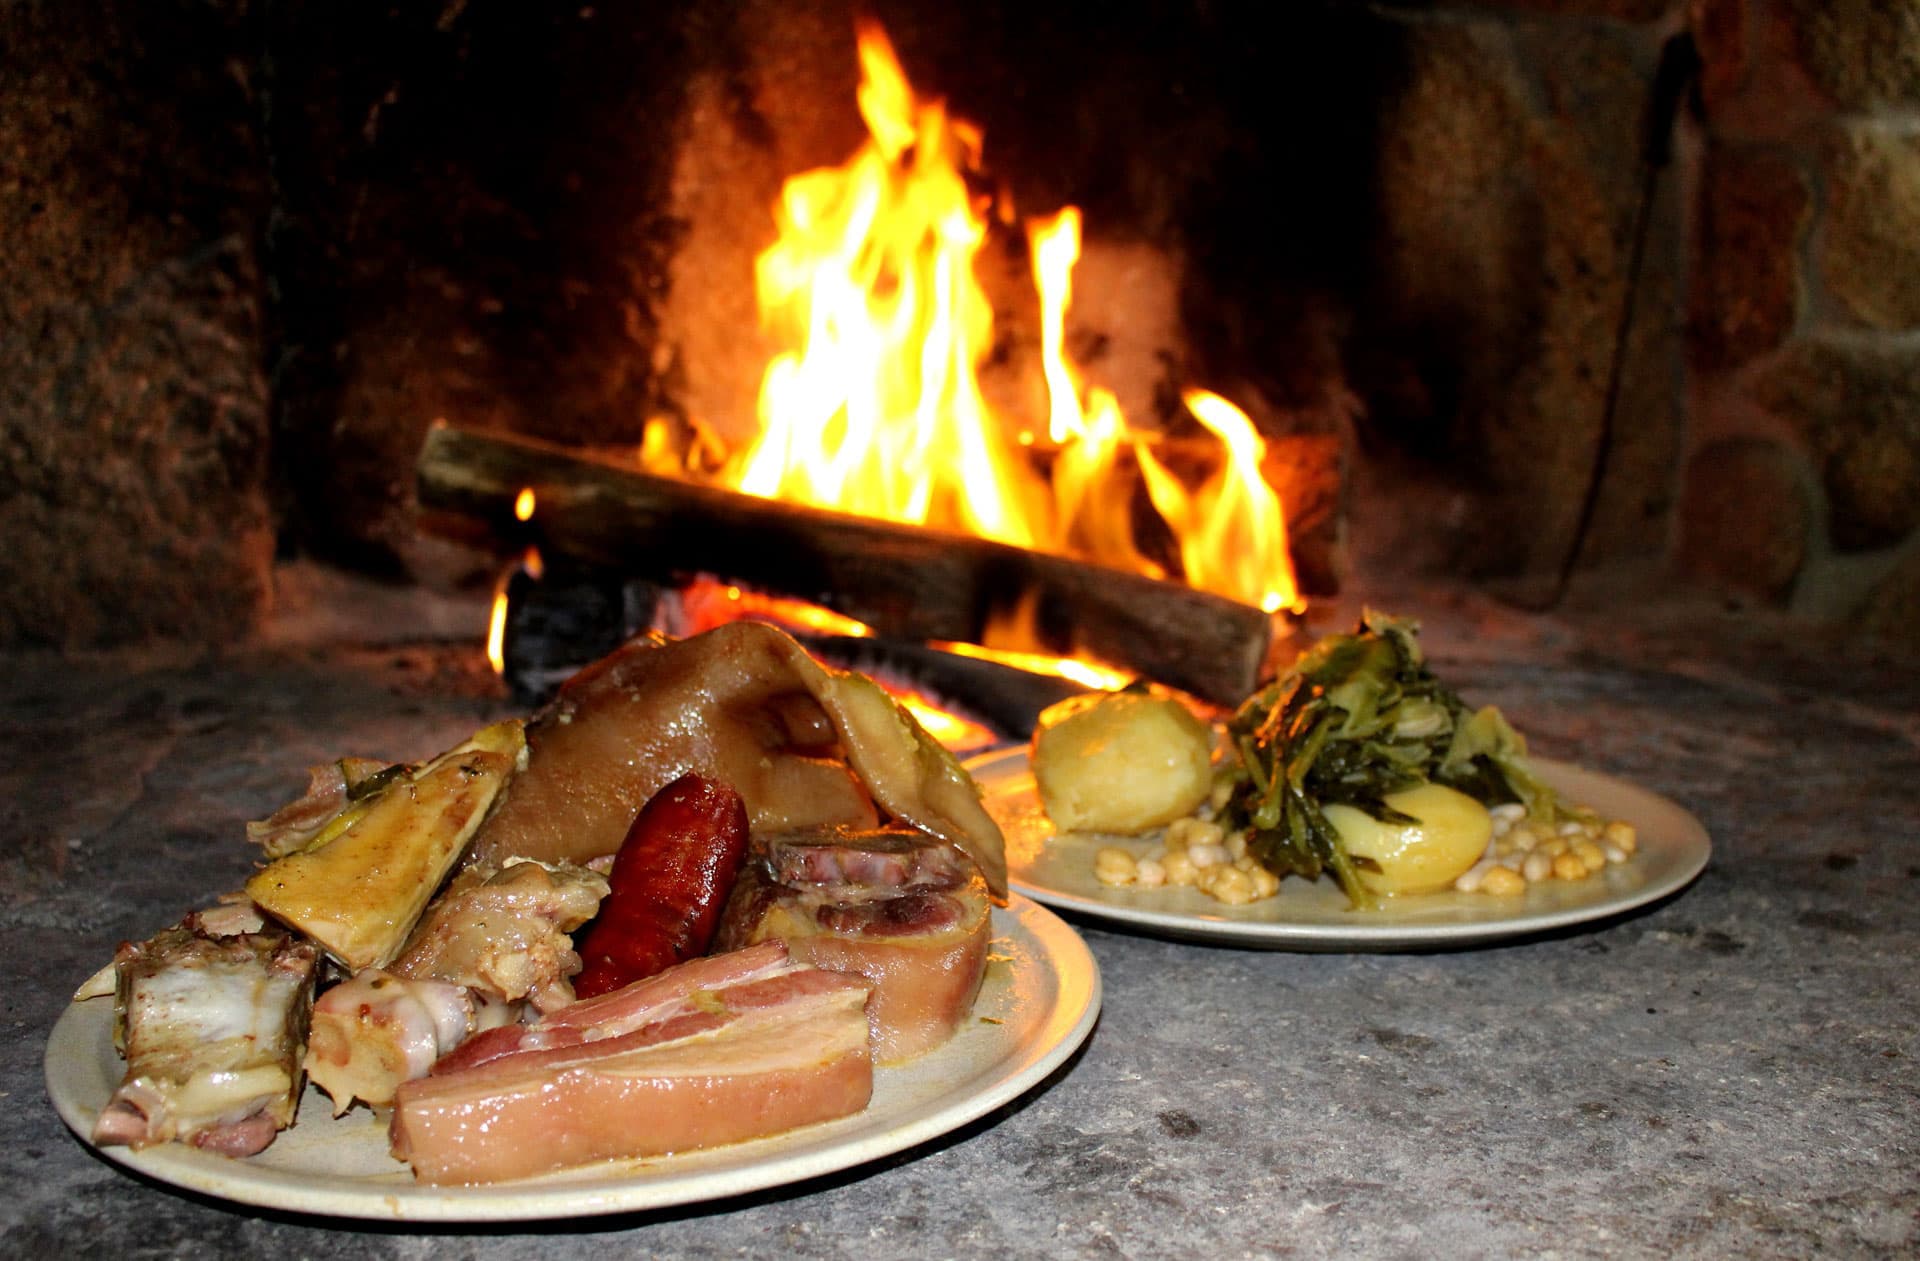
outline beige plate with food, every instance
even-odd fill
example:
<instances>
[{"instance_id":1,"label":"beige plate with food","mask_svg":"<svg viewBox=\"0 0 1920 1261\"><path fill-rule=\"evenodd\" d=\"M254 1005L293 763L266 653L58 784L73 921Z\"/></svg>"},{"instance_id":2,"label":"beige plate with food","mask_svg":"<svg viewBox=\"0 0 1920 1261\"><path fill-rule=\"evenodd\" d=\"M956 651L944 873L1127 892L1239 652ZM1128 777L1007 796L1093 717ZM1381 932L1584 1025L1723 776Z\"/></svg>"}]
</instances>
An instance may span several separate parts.
<instances>
[{"instance_id":1,"label":"beige plate with food","mask_svg":"<svg viewBox=\"0 0 1920 1261\"><path fill-rule=\"evenodd\" d=\"M1101 1003L1101 983L1096 964L1079 936L1051 912L1015 895L1009 908L994 910L990 962L974 1014L950 1042L908 1065L877 1071L872 1102L861 1114L730 1147L655 1159L608 1162L541 1178L473 1188L421 1187L387 1151L385 1127L363 1108L333 1119L326 1097L309 1087L295 1125L259 1156L238 1160L171 1143L136 1151L123 1147L98 1148L103 1155L159 1181L231 1201L295 1212L375 1219L476 1222L575 1217L683 1205L791 1183L890 1155L965 1125L1031 1089L1067 1059L1090 1034ZM64 1122L84 1139L123 1074L123 1065L111 1044L112 1001L104 998L71 1005L56 1024L45 1055L48 1091Z\"/></svg>"},{"instance_id":2,"label":"beige plate with food","mask_svg":"<svg viewBox=\"0 0 1920 1261\"><path fill-rule=\"evenodd\" d=\"M1102 886L1093 874L1093 856L1102 845L1122 844L1145 854L1153 839L1055 834L1038 800L1024 748L984 755L966 764L985 793L986 806L1005 829L1012 887L1046 905L1165 935L1275 949L1306 951L1371 951L1443 949L1557 930L1619 914L1681 890L1702 871L1710 854L1710 838L1699 820L1672 801L1629 783L1567 764L1532 758L1533 767L1566 799L1636 825L1640 847L1634 857L1579 882L1545 881L1512 898L1450 892L1394 898L1373 911L1354 910L1332 880L1286 879L1277 896L1241 907L1227 906L1192 888L1131 889Z\"/></svg>"}]
</instances>

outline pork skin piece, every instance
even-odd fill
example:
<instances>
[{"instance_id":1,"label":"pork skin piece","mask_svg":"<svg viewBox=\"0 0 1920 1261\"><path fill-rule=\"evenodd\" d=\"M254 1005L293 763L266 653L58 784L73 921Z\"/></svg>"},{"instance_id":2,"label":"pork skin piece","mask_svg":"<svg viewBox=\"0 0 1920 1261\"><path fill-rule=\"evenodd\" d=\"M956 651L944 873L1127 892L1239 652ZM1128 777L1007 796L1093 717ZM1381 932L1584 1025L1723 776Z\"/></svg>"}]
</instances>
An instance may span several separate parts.
<instances>
[{"instance_id":1,"label":"pork skin piece","mask_svg":"<svg viewBox=\"0 0 1920 1261\"><path fill-rule=\"evenodd\" d=\"M531 1026L494 1031L513 1047L459 1066L443 1061L431 1075L400 1086L390 1126L391 1149L426 1184L477 1184L526 1177L601 1160L665 1155L756 1138L858 1112L872 1097L872 1065L864 1007L871 988L863 979L796 964L778 946L695 960L608 994L580 1002Z\"/></svg>"},{"instance_id":2,"label":"pork skin piece","mask_svg":"<svg viewBox=\"0 0 1920 1261\"><path fill-rule=\"evenodd\" d=\"M124 943L117 955L115 1038L127 1061L127 1075L95 1123L94 1143L140 1147L176 1139L233 1156L251 1155L267 1146L279 1131L292 1123L302 1082L300 1060L307 1031L319 954L313 945L276 931L212 937L185 925L164 930L144 943Z\"/></svg>"},{"instance_id":3,"label":"pork skin piece","mask_svg":"<svg viewBox=\"0 0 1920 1261\"><path fill-rule=\"evenodd\" d=\"M689 771L731 784L744 798L754 831L779 832L818 826L874 827L882 814L946 840L970 854L996 898L1005 897L1004 839L965 770L879 687L863 676L826 670L789 636L771 626L741 621L666 645L638 640L576 674L527 730L529 763L474 841L469 862L497 863L511 856L580 862L616 852L638 811L661 787Z\"/></svg>"},{"instance_id":4,"label":"pork skin piece","mask_svg":"<svg viewBox=\"0 0 1920 1261\"><path fill-rule=\"evenodd\" d=\"M314 1003L304 1063L308 1078L333 1099L335 1116L343 1114L356 1100L373 1106L390 1104L400 1083L426 1075L440 1058L476 1032L511 1024L525 1007L521 1002L489 1001L464 985L399 977L378 969L368 969L325 991Z\"/></svg>"},{"instance_id":5,"label":"pork skin piece","mask_svg":"<svg viewBox=\"0 0 1920 1261\"><path fill-rule=\"evenodd\" d=\"M886 1065L913 1059L948 1040L970 1012L983 978L990 933L990 904L982 879L965 855L934 838L905 829L854 831L822 829L754 838L754 850L730 898L716 941L716 949L737 949L765 941L784 941L793 958L827 969L857 973L874 984L869 1010L876 1062Z\"/></svg>"},{"instance_id":6,"label":"pork skin piece","mask_svg":"<svg viewBox=\"0 0 1920 1261\"><path fill-rule=\"evenodd\" d=\"M504 1001L530 1000L538 1011L553 1011L574 1001L569 978L580 971L581 961L568 935L592 918L609 890L608 877L580 866L513 860L499 870L470 867L458 874L429 907L388 971L397 977L469 987L489 999Z\"/></svg>"}]
</instances>

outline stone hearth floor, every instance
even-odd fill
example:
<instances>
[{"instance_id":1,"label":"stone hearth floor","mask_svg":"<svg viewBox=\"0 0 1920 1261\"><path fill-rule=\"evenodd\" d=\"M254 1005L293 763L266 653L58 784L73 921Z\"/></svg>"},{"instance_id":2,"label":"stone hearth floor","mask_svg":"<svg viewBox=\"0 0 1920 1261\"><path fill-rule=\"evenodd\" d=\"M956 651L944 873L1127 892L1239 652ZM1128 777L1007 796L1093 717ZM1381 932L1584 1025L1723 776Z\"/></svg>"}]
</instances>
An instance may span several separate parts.
<instances>
[{"instance_id":1,"label":"stone hearth floor","mask_svg":"<svg viewBox=\"0 0 1920 1261\"><path fill-rule=\"evenodd\" d=\"M0 1048L0 1255L414 1257L442 1247L413 1235L461 1234L460 1256L749 1255L1059 1256L1326 1255L1912 1255L1920 1229L1920 662L1827 646L1800 629L1708 608L1652 609L1626 600L1533 617L1476 596L1426 595L1394 607L1421 616L1436 665L1471 701L1498 703L1541 751L1667 794L1700 816L1716 842L1712 863L1691 890L1646 911L1558 936L1440 954L1302 955L1191 945L1077 923L1104 971L1105 1014L1084 1051L1046 1084L977 1124L872 1167L695 1209L523 1227L412 1229L263 1214L148 1184L95 1157L59 1123L42 1086L44 1039L71 992L126 937L140 938L243 879L251 864L240 826L299 792L305 766L347 753L420 759L510 710L468 639L345 645L284 636L274 645L196 660L0 658L0 957L7 999Z\"/></svg>"}]
</instances>

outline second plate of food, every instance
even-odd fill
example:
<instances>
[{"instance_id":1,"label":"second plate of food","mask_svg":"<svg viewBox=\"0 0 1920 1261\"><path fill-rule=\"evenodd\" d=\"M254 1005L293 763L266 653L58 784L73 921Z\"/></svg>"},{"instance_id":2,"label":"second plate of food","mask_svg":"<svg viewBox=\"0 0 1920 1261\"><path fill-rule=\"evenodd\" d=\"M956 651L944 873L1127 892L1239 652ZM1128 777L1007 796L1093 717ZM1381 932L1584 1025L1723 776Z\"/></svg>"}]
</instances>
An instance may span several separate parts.
<instances>
[{"instance_id":1,"label":"second plate of food","mask_svg":"<svg viewBox=\"0 0 1920 1261\"><path fill-rule=\"evenodd\" d=\"M1005 831L1012 887L1042 904L1162 935L1272 949L1342 951L1443 949L1553 931L1616 916L1684 889L1704 869L1711 851L1709 835L1695 816L1663 796L1616 778L1564 763L1533 758L1535 770L1562 798L1634 825L1639 843L1634 856L1579 881L1550 880L1533 884L1520 896L1446 892L1387 899L1377 909L1355 910L1332 880L1285 879L1277 896L1231 907L1192 887L1109 887L1095 878L1093 857L1103 846L1118 845L1144 855L1157 844L1157 833L1134 839L1056 832L1040 805L1025 749L1015 748L978 757L967 764L984 793L985 805Z\"/></svg>"}]
</instances>

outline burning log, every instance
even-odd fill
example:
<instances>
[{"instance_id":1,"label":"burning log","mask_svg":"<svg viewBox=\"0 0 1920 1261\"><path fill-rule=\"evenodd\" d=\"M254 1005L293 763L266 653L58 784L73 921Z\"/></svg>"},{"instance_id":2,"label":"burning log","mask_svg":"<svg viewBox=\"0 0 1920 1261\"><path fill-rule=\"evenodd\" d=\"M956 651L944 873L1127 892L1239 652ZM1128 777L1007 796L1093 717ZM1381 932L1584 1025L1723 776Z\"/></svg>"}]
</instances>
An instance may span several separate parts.
<instances>
[{"instance_id":1,"label":"burning log","mask_svg":"<svg viewBox=\"0 0 1920 1261\"><path fill-rule=\"evenodd\" d=\"M978 642L991 615L1030 595L1035 601L1036 625L1070 627L1076 647L1218 704L1235 704L1253 689L1272 636L1273 620L1261 609L1175 583L967 536L801 507L659 477L598 456L517 437L464 430L442 424L430 430L416 468L420 501L427 509L461 514L520 542L530 528L542 550L627 575L662 580L700 572L819 603L895 638ZM517 524L512 507L522 488L533 488L539 508L530 527Z\"/></svg>"}]
</instances>

